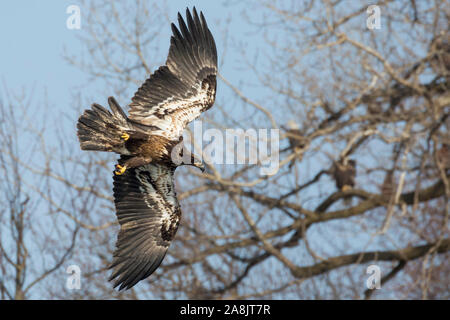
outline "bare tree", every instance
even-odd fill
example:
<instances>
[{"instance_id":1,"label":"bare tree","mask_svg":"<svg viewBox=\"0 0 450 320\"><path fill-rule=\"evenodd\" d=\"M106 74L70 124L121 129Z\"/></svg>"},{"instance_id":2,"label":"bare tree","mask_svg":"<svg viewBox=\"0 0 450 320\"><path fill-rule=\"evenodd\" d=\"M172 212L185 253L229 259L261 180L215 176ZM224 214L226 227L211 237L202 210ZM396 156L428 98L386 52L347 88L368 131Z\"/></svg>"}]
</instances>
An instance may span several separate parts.
<instances>
[{"instance_id":1,"label":"bare tree","mask_svg":"<svg viewBox=\"0 0 450 320\"><path fill-rule=\"evenodd\" d=\"M30 111L33 101L33 94L25 91L12 93L5 87L0 104L0 172L1 176L0 211L0 295L2 299L16 299L39 298L40 294L33 294L45 287L45 281L52 277L56 270L60 270L73 251L76 242L79 226L75 224L66 225L67 220L61 217L58 210L52 203L56 190L50 182L50 175L37 175L32 172L38 166L51 166L53 161L46 144L45 117L39 117L39 111L34 114ZM35 126L41 120L42 127ZM65 201L58 197L60 205ZM45 111L45 104L41 108Z\"/></svg>"},{"instance_id":2,"label":"bare tree","mask_svg":"<svg viewBox=\"0 0 450 320\"><path fill-rule=\"evenodd\" d=\"M305 299L329 298L340 299L399 298L448 299L450 241L448 237L449 173L442 148L450 143L449 47L448 43L450 6L447 0L430 2L400 1L379 1L381 29L368 29L366 4L352 2L306 1L258 1L236 9L242 13L229 19L215 20L205 13L218 45L221 74L216 105L202 117L202 130L213 128L225 134L227 128L242 129L240 139L253 139L245 130L252 128L281 129L279 170L273 175L261 175L262 162L251 163L250 150L245 151L245 164L231 165L209 164L207 173L202 174L189 168L177 169L176 185L183 213L181 226L164 262L153 275L129 291L115 292L107 279L117 229L111 195L114 155L76 152L75 122L80 112L92 102L88 97L79 97L74 112L66 117L74 125L63 129L63 148L52 158L65 166L42 166L30 172L60 186L72 201L70 209L64 196L42 198L69 221L67 232L59 232L68 242L77 227L76 245L70 260L82 268L82 289L73 291L59 290L64 273L46 283L51 298L156 298L221 299L282 298ZM105 84L104 97L115 95L124 105L148 75L164 62L170 33L168 6L138 1L119 5L109 0L85 3L86 20L82 39L86 50L86 60L66 53L67 61ZM333 176L333 165L345 159L355 159L357 164L353 187L337 189ZM368 265L378 265L381 271L381 290L370 290L366 285ZM18 195L15 210L18 221L21 212L30 212L31 199ZM233 24L239 22L239 28L247 28L249 33L233 33ZM287 130L289 119L297 124L295 135ZM10 295L11 289L2 289L3 297ZM293 145L294 139L301 141L301 148ZM25 177L19 170L15 180ZM260 142L268 137L257 136ZM6 265L3 255L0 266Z\"/></svg>"}]
</instances>

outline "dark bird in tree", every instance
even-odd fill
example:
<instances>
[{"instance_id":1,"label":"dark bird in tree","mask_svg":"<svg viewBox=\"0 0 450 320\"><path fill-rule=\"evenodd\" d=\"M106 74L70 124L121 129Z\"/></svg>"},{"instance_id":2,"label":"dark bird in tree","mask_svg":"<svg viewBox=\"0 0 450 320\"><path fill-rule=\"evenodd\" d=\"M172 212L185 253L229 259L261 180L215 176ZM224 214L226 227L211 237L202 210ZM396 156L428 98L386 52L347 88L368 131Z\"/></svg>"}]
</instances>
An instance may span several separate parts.
<instances>
[{"instance_id":1,"label":"dark bird in tree","mask_svg":"<svg viewBox=\"0 0 450 320\"><path fill-rule=\"evenodd\" d=\"M433 39L430 45L430 50L433 54L430 60L431 66L435 71L435 72L448 78L450 75L450 35L446 32L442 32Z\"/></svg>"},{"instance_id":2,"label":"dark bird in tree","mask_svg":"<svg viewBox=\"0 0 450 320\"><path fill-rule=\"evenodd\" d=\"M346 191L350 190L355 186L356 168L356 160L350 160L345 158L335 162L333 168L333 174L337 188L342 191ZM344 197L344 201L348 203L351 197Z\"/></svg>"},{"instance_id":3,"label":"dark bird in tree","mask_svg":"<svg viewBox=\"0 0 450 320\"><path fill-rule=\"evenodd\" d=\"M166 64L154 72L136 92L129 106L129 116L127 116L112 96L108 100L112 113L98 104L93 104L91 110L86 110L78 121L77 127L81 150L111 151L121 155L114 173L114 200L120 229L111 267L113 271L109 280L115 280L114 287L120 286L119 290L132 288L139 281L151 275L160 265L177 230L181 216L181 211L174 188L174 172L177 166L186 164L195 166L204 170L203 164L193 155L183 155L182 140L182 133L187 124L197 118L203 112L211 108L215 100L216 91L217 53L214 39L201 12L199 17L194 6L193 14L186 10L186 23L178 13L179 30L173 23L171 42ZM181 157L188 160L180 162Z\"/></svg>"},{"instance_id":4,"label":"dark bird in tree","mask_svg":"<svg viewBox=\"0 0 450 320\"><path fill-rule=\"evenodd\" d=\"M289 165L289 169L292 168L296 160L301 161L302 157L302 153L306 147L306 142L301 130L299 129L298 125L295 121L291 120L287 122L287 127L281 126L282 129L286 131L286 133L289 143L289 148L293 150L293 152L298 155L291 161Z\"/></svg>"},{"instance_id":5,"label":"dark bird in tree","mask_svg":"<svg viewBox=\"0 0 450 320\"><path fill-rule=\"evenodd\" d=\"M449 144L444 143L441 147L437 152L437 159L444 170L450 170L450 148Z\"/></svg>"},{"instance_id":6,"label":"dark bird in tree","mask_svg":"<svg viewBox=\"0 0 450 320\"><path fill-rule=\"evenodd\" d=\"M391 198L394 194L396 188L394 176L394 171L395 170L391 169L386 172L386 173L385 177L381 186L380 189L382 195L388 198Z\"/></svg>"}]
</instances>

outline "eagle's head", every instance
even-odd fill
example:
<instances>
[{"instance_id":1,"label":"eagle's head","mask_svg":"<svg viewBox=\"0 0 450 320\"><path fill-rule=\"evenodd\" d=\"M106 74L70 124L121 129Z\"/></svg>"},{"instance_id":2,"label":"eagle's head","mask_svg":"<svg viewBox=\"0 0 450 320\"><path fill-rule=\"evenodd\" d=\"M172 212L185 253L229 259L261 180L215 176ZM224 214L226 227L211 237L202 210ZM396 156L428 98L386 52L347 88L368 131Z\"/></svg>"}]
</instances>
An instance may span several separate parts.
<instances>
[{"instance_id":1,"label":"eagle's head","mask_svg":"<svg viewBox=\"0 0 450 320\"><path fill-rule=\"evenodd\" d=\"M198 168L203 172L205 172L206 168L201 158L199 158L188 150L184 145L182 141L177 144L177 145L173 147L171 154L171 160L172 162L176 167L186 165L190 165Z\"/></svg>"},{"instance_id":2,"label":"eagle's head","mask_svg":"<svg viewBox=\"0 0 450 320\"><path fill-rule=\"evenodd\" d=\"M206 168L202 160L199 160L194 154L190 154L192 155L192 160L188 162L190 163L184 163L184 162L180 165L190 165L196 167L202 171L203 172L207 171L206 170Z\"/></svg>"}]
</instances>

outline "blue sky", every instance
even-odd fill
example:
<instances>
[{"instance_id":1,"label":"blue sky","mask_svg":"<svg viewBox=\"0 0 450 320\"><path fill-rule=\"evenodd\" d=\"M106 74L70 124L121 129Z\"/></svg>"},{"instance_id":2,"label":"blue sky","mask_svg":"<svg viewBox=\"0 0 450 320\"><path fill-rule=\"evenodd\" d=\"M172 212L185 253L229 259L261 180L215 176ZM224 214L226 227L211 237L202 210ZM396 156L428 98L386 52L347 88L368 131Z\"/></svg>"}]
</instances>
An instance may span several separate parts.
<instances>
[{"instance_id":1,"label":"blue sky","mask_svg":"<svg viewBox=\"0 0 450 320\"><path fill-rule=\"evenodd\" d=\"M27 96L31 96L31 111L38 113L48 101L48 110L46 115L50 125L62 118L69 121L63 127L74 127L78 116L74 111L75 104L73 99L80 94L83 105L79 106L81 110L88 108L93 101L104 105L108 96L116 94L107 86L105 81L94 81L84 72L68 63L64 58L64 52L71 56L83 56L89 58L80 38L87 35L87 28L83 28L86 12L82 2L74 0L53 1L19 0L20 1L3 2L0 6L1 17L0 22L0 34L3 44L0 54L0 99L7 100L5 94L20 94L24 92ZM241 12L245 5L238 3L229 6L226 2L210 1L192 1L178 0L168 2L168 19L175 22L178 10L184 14L185 8L195 6L204 12L210 28L216 39L219 55L220 72L232 83L240 87L248 96L262 98L266 90L257 86L247 85L256 82L255 75L251 72L242 72L243 67L241 52L234 52L235 47L244 48L250 58L264 45L264 41L259 41L253 27L241 19ZM79 30L67 28L66 23L70 15L66 12L69 5L79 5L81 9L81 26ZM162 39L167 33L167 40L160 41L161 45L166 47L158 49L159 62L165 61L169 46L170 25L168 20L167 25L162 25ZM237 39L239 44L234 43L225 49L226 35L222 32L227 19L233 17L232 23L227 26L233 39ZM224 84L219 82L218 102L221 102L228 93ZM138 86L129 86L130 99ZM123 104L129 103L129 99L119 98L119 102ZM233 111L243 119L249 116L245 114ZM243 82L247 83L244 91L242 87ZM227 103L231 105L229 97L226 97ZM154 70L158 67L151 61ZM75 134L72 141L77 144ZM141 82L145 81L144 75Z\"/></svg>"},{"instance_id":2,"label":"blue sky","mask_svg":"<svg viewBox=\"0 0 450 320\"><path fill-rule=\"evenodd\" d=\"M71 5L82 5L77 1L55 1L19 0L17 1L3 1L0 6L0 34L2 41L2 47L0 53L0 100L4 92L4 85L12 92L19 92L23 89L28 91L34 88L34 100L41 100L45 93L56 117L65 111L73 110L72 96L82 89L82 95L92 97L97 103L106 104L105 85L99 81L90 83L86 74L74 67L69 65L63 58L63 48L75 55L82 53L82 44L78 37L83 36L83 7L81 11L81 30L71 30L66 27L66 21L69 16L66 12L67 7ZM245 45L247 49L256 51L264 46L251 32L250 27L239 18L239 14L244 4L235 3L229 7L225 2L211 1L187 1L177 0L169 2L169 16L173 22L176 18L176 13L194 5L199 9L203 10L217 42L220 64L222 57L223 39L216 21L223 21L233 14L233 22L229 30ZM251 79L252 73L248 71L244 72L240 68L241 53L228 50L225 58L227 62L220 71L229 80L236 85L245 80ZM265 92L259 87L245 86L245 94L263 99ZM167 38L167 48L159 50L162 53L167 52L169 42ZM168 34L170 30L169 24L163 26ZM313 174L316 168L312 168L308 174ZM39 108L39 103L34 103L33 107ZM166 60L164 55L160 61ZM73 117L73 125L77 119ZM73 135L74 142L77 136ZM87 109L88 105L82 107Z\"/></svg>"},{"instance_id":3,"label":"blue sky","mask_svg":"<svg viewBox=\"0 0 450 320\"><path fill-rule=\"evenodd\" d=\"M55 1L20 0L16 1L4 1L1 5L0 33L3 44L0 54L0 76L2 84L0 94L3 90L5 85L14 92L23 88L29 89L34 87L38 98L46 89L50 102L57 103L58 108L63 108L69 104L73 90L87 81L86 74L68 64L63 58L63 48L73 54L81 53L81 43L78 37L83 34L83 7L81 11L81 30L71 30L66 27L66 21L69 16L66 12L67 7L73 4L83 6L77 1ZM239 10L239 6L227 7L218 2L204 1L170 1L169 14L175 20L177 11L184 11L185 7L195 5L206 13L209 21L224 18L229 10ZM241 26L234 24L232 29L241 30ZM90 87L90 91L95 92L95 87ZM166 29L170 31L169 24Z\"/></svg>"},{"instance_id":4,"label":"blue sky","mask_svg":"<svg viewBox=\"0 0 450 320\"><path fill-rule=\"evenodd\" d=\"M2 17L0 21L0 31L3 44L1 52L1 65L0 69L3 89L3 83L13 92L22 88L28 88L35 87L37 96L46 89L51 101L57 101L63 104L68 103L71 87L83 81L84 75L76 69L69 66L62 58L62 51L63 45L72 50L77 50L79 42L76 38L76 32L70 30L65 27L67 16L65 12L70 1L19 1L3 2L1 6Z\"/></svg>"},{"instance_id":5,"label":"blue sky","mask_svg":"<svg viewBox=\"0 0 450 320\"><path fill-rule=\"evenodd\" d=\"M72 55L83 54L83 48L80 38L87 29L83 29L83 5L78 1L55 1L19 0L0 3L0 34L2 41L2 47L0 53L0 100L8 101L7 93L11 95L24 93L32 97L30 106L32 115L39 114L35 121L40 121L43 114L39 115L44 102L49 101L45 116L49 122L49 132L54 135L47 136L47 142L58 148L58 142L50 125L61 118L62 114L70 114L68 122L63 125L69 130L74 129L78 115L73 112L74 105L73 98L79 92L85 100L105 104L107 96L115 94L106 90L105 85L102 81L90 82L87 74L68 64L63 57L64 49ZM234 19L230 29L248 47L254 49L258 48L254 35L244 32L249 27L238 18L243 5L235 4L231 7L221 2L203 1L177 1L169 1L169 18L174 22L178 11L184 12L185 8L195 6L204 12L212 32L215 36L219 54L219 63L222 63L223 38L216 21L223 21L232 14ZM234 84L251 77L251 73L238 72L240 64L240 52L234 53L231 49L227 54L227 65L219 71ZM66 27L66 21L69 16L66 12L69 5L81 5L81 30L71 30ZM31 149L26 136L22 135L19 139L21 153ZM167 48L161 48L161 61L165 60L169 45L169 38L166 39ZM160 26L165 29L165 33L170 34L170 24ZM40 298L39 293L34 292L32 298ZM77 138L74 133L72 138L75 146ZM79 107L83 109L90 107L88 104ZM261 90L256 88L249 88L249 91ZM37 248L32 248L32 252L39 252ZM78 148L73 152L82 152ZM42 208L42 212L46 213L46 208ZM40 163L35 157L34 162ZM134 91L138 87L129 89Z\"/></svg>"}]
</instances>

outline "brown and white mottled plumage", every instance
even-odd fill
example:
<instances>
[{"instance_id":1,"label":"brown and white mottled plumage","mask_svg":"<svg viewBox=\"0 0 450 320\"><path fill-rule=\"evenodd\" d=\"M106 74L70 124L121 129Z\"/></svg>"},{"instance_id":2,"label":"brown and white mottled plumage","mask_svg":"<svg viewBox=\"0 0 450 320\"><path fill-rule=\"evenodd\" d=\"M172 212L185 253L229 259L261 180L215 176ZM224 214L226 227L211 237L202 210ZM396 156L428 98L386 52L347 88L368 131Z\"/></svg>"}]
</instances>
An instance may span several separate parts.
<instances>
[{"instance_id":1,"label":"brown and white mottled plumage","mask_svg":"<svg viewBox=\"0 0 450 320\"><path fill-rule=\"evenodd\" d=\"M177 140L187 124L198 117L202 112L207 110L214 104L216 89L217 59L216 45L202 14L198 17L194 7L194 18L192 18L190 12L186 12L188 25L187 26L179 13L178 18L181 33L173 23L172 26L173 34L168 57L165 66L160 67L139 89L135 94L130 105L129 118L145 125L152 125L160 128L153 133L159 134L171 140Z\"/></svg>"},{"instance_id":2,"label":"brown and white mottled plumage","mask_svg":"<svg viewBox=\"0 0 450 320\"><path fill-rule=\"evenodd\" d=\"M179 163L177 157L182 157L183 148L178 148L182 140L182 133L187 124L214 105L216 90L217 56L215 42L202 13L199 15L194 7L193 15L186 9L186 23L178 13L179 29L172 23L173 34L166 65L161 67L147 79L132 98L128 118L113 97L107 99L112 112L97 104L93 105L91 110L86 110L80 118L77 125L80 146L84 150L111 151L121 155L117 165L114 177L114 195L117 217L121 226L111 267L113 271L110 280L115 280L114 287L120 286L119 290L131 288L138 282L152 274L160 265L177 230L181 217L181 211L174 189L174 171L178 165L189 164L202 168L200 164L191 153L190 163Z\"/></svg>"},{"instance_id":3,"label":"brown and white mottled plumage","mask_svg":"<svg viewBox=\"0 0 450 320\"><path fill-rule=\"evenodd\" d=\"M139 281L151 275L160 265L177 230L181 217L181 209L176 196L173 180L176 167L157 164L150 164L128 170L122 175L114 175L114 188L113 188L117 217L121 228L117 240L113 261L110 266L113 270L110 280L117 278L114 286L120 285L120 289L129 289ZM122 156L118 163L125 161L126 156Z\"/></svg>"}]
</instances>

